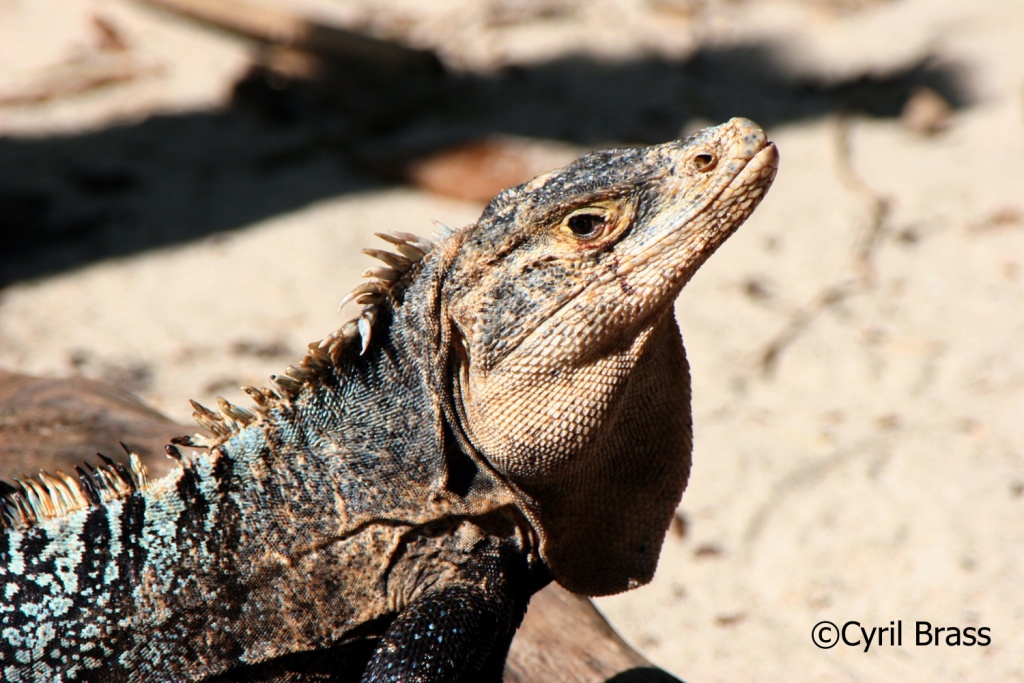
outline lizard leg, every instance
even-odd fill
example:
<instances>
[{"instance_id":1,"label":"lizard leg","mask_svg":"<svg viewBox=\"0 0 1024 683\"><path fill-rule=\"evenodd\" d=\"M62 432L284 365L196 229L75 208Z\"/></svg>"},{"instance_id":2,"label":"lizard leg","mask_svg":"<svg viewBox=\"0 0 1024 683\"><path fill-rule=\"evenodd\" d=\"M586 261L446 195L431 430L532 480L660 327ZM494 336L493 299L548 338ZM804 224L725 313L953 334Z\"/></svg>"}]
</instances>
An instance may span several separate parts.
<instances>
[{"instance_id":1,"label":"lizard leg","mask_svg":"<svg viewBox=\"0 0 1024 683\"><path fill-rule=\"evenodd\" d=\"M524 615L530 591L486 591L478 586L456 584L445 588L428 592L398 614L383 636L363 675L362 683L415 683L470 681L500 682L505 661L512 638Z\"/></svg>"}]
</instances>

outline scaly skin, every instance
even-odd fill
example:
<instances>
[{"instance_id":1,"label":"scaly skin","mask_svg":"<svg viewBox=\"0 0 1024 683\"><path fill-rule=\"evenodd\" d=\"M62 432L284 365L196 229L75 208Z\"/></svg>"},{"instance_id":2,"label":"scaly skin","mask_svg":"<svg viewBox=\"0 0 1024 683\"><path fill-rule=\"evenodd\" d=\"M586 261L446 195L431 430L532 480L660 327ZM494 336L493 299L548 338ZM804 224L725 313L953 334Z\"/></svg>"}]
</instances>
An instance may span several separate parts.
<instances>
[{"instance_id":1,"label":"scaly skin","mask_svg":"<svg viewBox=\"0 0 1024 683\"><path fill-rule=\"evenodd\" d=\"M257 404L249 410L222 403L219 413L196 406L196 419L215 436L180 440L209 450L185 455L171 447L183 466L152 484L138 465L130 472L110 464L72 476L53 475L7 487L0 509L6 528L0 536L0 675L5 681L354 680L499 680L507 650L531 594L552 579L585 595L611 594L644 583L652 577L665 531L687 481L691 445L689 378L684 350L672 314L673 302L692 274L749 215L774 179L778 155L756 124L738 118L684 140L656 146L599 152L496 196L476 224L445 236L434 248L410 235L387 236L400 253L374 253L388 265L354 292L363 314L317 345L270 390L249 389Z\"/></svg>"}]
</instances>

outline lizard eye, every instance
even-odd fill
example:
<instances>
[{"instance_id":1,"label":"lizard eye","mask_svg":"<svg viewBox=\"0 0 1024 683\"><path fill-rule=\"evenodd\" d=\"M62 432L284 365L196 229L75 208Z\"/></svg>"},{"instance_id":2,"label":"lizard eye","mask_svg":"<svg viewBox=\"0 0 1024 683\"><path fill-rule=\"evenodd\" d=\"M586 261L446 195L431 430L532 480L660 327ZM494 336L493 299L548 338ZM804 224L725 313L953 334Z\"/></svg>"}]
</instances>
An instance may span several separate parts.
<instances>
[{"instance_id":1,"label":"lizard eye","mask_svg":"<svg viewBox=\"0 0 1024 683\"><path fill-rule=\"evenodd\" d=\"M698 153L692 158L692 162L695 169L700 172L708 172L714 169L717 164L717 157L713 154L706 152Z\"/></svg>"},{"instance_id":2,"label":"lizard eye","mask_svg":"<svg viewBox=\"0 0 1024 683\"><path fill-rule=\"evenodd\" d=\"M601 236L604 232L607 226L607 220L605 216L599 213L583 212L570 215L567 219L565 224L574 237L579 239L588 240Z\"/></svg>"}]
</instances>

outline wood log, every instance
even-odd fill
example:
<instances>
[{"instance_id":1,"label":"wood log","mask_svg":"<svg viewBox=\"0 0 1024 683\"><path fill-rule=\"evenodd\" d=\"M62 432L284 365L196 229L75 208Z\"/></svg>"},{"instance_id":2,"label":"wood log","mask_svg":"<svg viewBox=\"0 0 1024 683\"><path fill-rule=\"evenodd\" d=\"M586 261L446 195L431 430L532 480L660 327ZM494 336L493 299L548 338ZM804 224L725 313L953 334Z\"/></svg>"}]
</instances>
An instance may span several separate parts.
<instances>
[{"instance_id":1,"label":"wood log","mask_svg":"<svg viewBox=\"0 0 1024 683\"><path fill-rule=\"evenodd\" d=\"M31 377L0 370L0 476L9 477L35 474L40 470L73 472L75 466L87 460L95 460L98 452L127 463L120 442L124 442L136 450L149 470L151 476L158 477L168 473L176 464L165 455L164 446L172 437L195 433L197 428L176 424L129 393L111 385L82 378L52 379Z\"/></svg>"},{"instance_id":2,"label":"wood log","mask_svg":"<svg viewBox=\"0 0 1024 683\"><path fill-rule=\"evenodd\" d=\"M513 642L507 662L504 678L505 683L557 682L562 683L681 683L676 677L655 666L623 640L588 598L570 593L556 584L552 584L533 596L526 617Z\"/></svg>"}]
</instances>

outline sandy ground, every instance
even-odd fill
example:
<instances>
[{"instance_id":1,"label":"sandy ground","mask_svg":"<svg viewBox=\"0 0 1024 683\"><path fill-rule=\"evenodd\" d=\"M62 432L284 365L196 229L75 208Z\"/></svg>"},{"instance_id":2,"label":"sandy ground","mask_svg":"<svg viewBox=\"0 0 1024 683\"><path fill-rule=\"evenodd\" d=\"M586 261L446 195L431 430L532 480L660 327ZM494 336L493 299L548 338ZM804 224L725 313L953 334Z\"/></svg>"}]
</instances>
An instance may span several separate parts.
<instances>
[{"instance_id":1,"label":"sandy ground","mask_svg":"<svg viewBox=\"0 0 1024 683\"><path fill-rule=\"evenodd\" d=\"M1024 4L1018 0L856 0L489 2L287 2L353 27L434 50L466 79L451 103L407 110L386 132L300 113L268 118L238 105L229 94L253 57L251 45L125 0L0 0L0 332L0 367L47 375L78 373L127 385L174 418L188 419L187 398L244 400L239 384L260 384L345 319L334 308L370 261L358 252L382 229L430 232L433 219L456 226L473 221L482 205L381 182L338 149L317 146L324 130L356 131L361 148L402 144L455 132L526 135L580 148L668 138L705 123L743 114L764 123L783 154L780 178L752 219L701 271L679 300L678 314L693 368L696 438L694 474L652 585L598 603L626 638L685 681L1024 681L1024 353ZM902 640L866 643L854 626L845 631L851 641L823 651L812 643L812 629L823 620L874 627L902 625ZM918 622L961 630L961 645L950 644L951 629L918 644ZM966 628L986 629L988 645L969 645ZM109 81L105 88L75 88L97 73Z\"/></svg>"}]
</instances>

